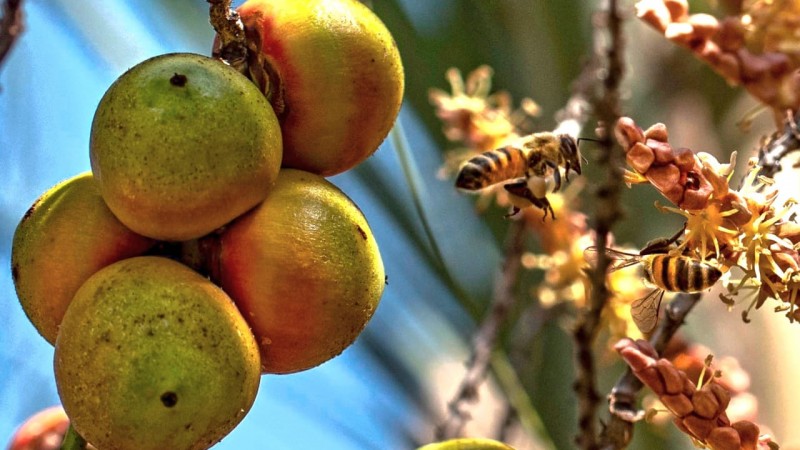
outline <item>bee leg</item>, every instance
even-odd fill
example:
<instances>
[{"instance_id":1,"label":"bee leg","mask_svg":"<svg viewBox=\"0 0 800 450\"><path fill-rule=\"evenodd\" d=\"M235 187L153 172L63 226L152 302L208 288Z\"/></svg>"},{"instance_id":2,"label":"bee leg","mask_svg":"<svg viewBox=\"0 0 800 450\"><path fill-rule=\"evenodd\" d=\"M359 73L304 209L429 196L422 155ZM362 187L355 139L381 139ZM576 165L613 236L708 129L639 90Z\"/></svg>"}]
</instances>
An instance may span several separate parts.
<instances>
[{"instance_id":1,"label":"bee leg","mask_svg":"<svg viewBox=\"0 0 800 450\"><path fill-rule=\"evenodd\" d=\"M549 210L552 220L556 219L554 212L550 203L546 197L536 197L529 188L526 181L522 180L517 182L507 184L503 186L506 191L513 195L523 198L544 211L543 221L545 221ZM513 215L517 213L519 209L515 205Z\"/></svg>"},{"instance_id":2,"label":"bee leg","mask_svg":"<svg viewBox=\"0 0 800 450\"><path fill-rule=\"evenodd\" d=\"M547 165L553 168L553 176L555 183L554 188L552 192L558 192L561 188L561 176L559 168L556 163L550 161L546 161Z\"/></svg>"},{"instance_id":3,"label":"bee leg","mask_svg":"<svg viewBox=\"0 0 800 450\"><path fill-rule=\"evenodd\" d=\"M507 219L512 217L519 213L521 209L516 206L513 206L512 209L513 210L509 213L504 215L503 217Z\"/></svg>"},{"instance_id":4,"label":"bee leg","mask_svg":"<svg viewBox=\"0 0 800 450\"><path fill-rule=\"evenodd\" d=\"M549 210L551 216L553 220L557 220L556 219L553 208L550 203L546 197L541 198L535 198L530 201L545 212L542 218L543 223L546 219Z\"/></svg>"}]
</instances>

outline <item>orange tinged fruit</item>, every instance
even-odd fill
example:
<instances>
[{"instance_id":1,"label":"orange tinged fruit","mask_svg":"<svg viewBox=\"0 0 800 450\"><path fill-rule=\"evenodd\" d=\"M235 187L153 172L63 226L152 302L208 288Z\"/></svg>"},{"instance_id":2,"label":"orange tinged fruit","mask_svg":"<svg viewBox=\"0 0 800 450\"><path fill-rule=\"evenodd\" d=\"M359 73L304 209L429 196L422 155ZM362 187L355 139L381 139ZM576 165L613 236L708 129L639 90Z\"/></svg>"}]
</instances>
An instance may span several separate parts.
<instances>
[{"instance_id":1,"label":"orange tinged fruit","mask_svg":"<svg viewBox=\"0 0 800 450\"><path fill-rule=\"evenodd\" d=\"M69 420L61 406L53 406L40 411L27 419L15 432L8 445L7 450L56 450L60 448L65 434L69 425Z\"/></svg>"},{"instance_id":2,"label":"orange tinged fruit","mask_svg":"<svg viewBox=\"0 0 800 450\"><path fill-rule=\"evenodd\" d=\"M252 55L249 65L252 77L270 99L280 120L284 141L284 166L308 171L325 176L337 174L353 167L375 152L390 130L399 112L404 88L403 67L396 44L387 28L373 12L356 0L248 0L237 9L244 23Z\"/></svg>"},{"instance_id":3,"label":"orange tinged fruit","mask_svg":"<svg viewBox=\"0 0 800 450\"><path fill-rule=\"evenodd\" d=\"M263 200L274 182L281 163L282 143L278 122L269 104L256 86L244 76L220 61L194 54L167 54L148 59L129 70L114 82L100 101L91 128L90 153L91 165L104 199L120 221L136 232L156 239L178 241L199 237L217 229Z\"/></svg>"},{"instance_id":4,"label":"orange tinged fruit","mask_svg":"<svg viewBox=\"0 0 800 450\"><path fill-rule=\"evenodd\" d=\"M100 449L163 450L205 449L220 440L240 422L253 404L260 380L260 365L258 349L248 326L228 296L210 281L180 263L163 257L146 256L127 259L108 266L90 277L77 293L64 318L55 346L55 377L60 398L75 430L92 445Z\"/></svg>"},{"instance_id":5,"label":"orange tinged fruit","mask_svg":"<svg viewBox=\"0 0 800 450\"><path fill-rule=\"evenodd\" d=\"M291 373L314 367L338 355L356 339L374 313L385 286L384 266L375 239L363 214L343 192L320 176L299 170L283 169L273 190L264 202L228 226L219 238L218 247L211 269L212 276L232 298L253 330L262 353L262 371L269 373Z\"/></svg>"},{"instance_id":6,"label":"orange tinged fruit","mask_svg":"<svg viewBox=\"0 0 800 450\"><path fill-rule=\"evenodd\" d=\"M91 174L87 172L60 183L45 192L27 212L17 227L13 239L11 260L13 278L17 294L23 309L39 333L51 344L55 343L59 325L68 306L77 290L89 277L102 268L116 261L145 253L155 245L155 241L135 233L120 223L108 208L102 198Z\"/></svg>"}]
</instances>

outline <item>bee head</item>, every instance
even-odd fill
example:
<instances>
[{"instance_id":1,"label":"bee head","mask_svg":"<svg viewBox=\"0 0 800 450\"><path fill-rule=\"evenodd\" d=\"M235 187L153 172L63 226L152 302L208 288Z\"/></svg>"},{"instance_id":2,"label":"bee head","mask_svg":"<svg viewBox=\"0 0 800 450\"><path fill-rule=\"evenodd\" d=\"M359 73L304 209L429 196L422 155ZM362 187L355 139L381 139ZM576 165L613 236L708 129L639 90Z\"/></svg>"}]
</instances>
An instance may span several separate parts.
<instances>
[{"instance_id":1,"label":"bee head","mask_svg":"<svg viewBox=\"0 0 800 450\"><path fill-rule=\"evenodd\" d=\"M577 142L575 138L567 134L559 134L560 142L559 150L566 163L565 167L567 170L572 169L579 175L581 174L581 156L579 152Z\"/></svg>"}]
</instances>

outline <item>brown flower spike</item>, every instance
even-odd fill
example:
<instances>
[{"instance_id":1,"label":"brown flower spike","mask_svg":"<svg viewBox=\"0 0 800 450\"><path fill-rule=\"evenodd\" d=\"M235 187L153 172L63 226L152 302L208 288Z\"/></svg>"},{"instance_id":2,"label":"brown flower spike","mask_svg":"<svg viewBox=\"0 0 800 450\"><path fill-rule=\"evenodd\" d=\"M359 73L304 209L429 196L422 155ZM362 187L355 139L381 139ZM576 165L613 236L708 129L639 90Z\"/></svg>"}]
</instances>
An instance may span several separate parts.
<instances>
[{"instance_id":1,"label":"brown flower spike","mask_svg":"<svg viewBox=\"0 0 800 450\"><path fill-rule=\"evenodd\" d=\"M667 359L659 359L655 350L647 341L624 339L617 343L616 349L637 377L658 395L660 399L673 416L673 420L677 427L702 446L716 450L745 450L768 449L772 439L767 435L761 436L759 427L750 421L740 421L733 423L729 421L726 411L730 401L730 393L712 378L699 386L691 382L684 371L679 370Z\"/></svg>"},{"instance_id":2,"label":"brown flower spike","mask_svg":"<svg viewBox=\"0 0 800 450\"><path fill-rule=\"evenodd\" d=\"M743 15L727 17L721 20L707 14L689 14L688 0L641 0L636 4L637 16L663 34L665 38L692 51L697 57L706 63L732 85L742 85L753 96L774 110L776 118L780 121L785 110L797 110L800 105L800 77L797 70L800 65L800 41L795 31L800 13L800 2L793 0L778 2L752 0L743 2Z\"/></svg>"}]
</instances>

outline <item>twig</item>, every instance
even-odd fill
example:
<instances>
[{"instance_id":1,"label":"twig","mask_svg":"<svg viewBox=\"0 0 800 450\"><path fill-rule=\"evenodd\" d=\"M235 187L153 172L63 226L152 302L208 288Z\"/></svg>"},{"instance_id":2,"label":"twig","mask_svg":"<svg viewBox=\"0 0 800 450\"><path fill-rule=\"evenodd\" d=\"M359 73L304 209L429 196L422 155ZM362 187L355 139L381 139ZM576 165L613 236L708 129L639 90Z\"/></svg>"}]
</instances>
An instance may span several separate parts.
<instances>
[{"instance_id":1,"label":"twig","mask_svg":"<svg viewBox=\"0 0 800 450\"><path fill-rule=\"evenodd\" d=\"M554 132L558 134L565 132L570 133L570 129L576 126L581 130L587 122L592 112L590 101L592 93L596 87L598 70L600 66L599 54L593 53L587 62L586 61L577 79L572 83L571 88L572 93L564 107L554 115L558 124Z\"/></svg>"},{"instance_id":2,"label":"twig","mask_svg":"<svg viewBox=\"0 0 800 450\"><path fill-rule=\"evenodd\" d=\"M611 416L610 420L603 432L601 439L601 449L606 450L613 450L625 448L631 440L633 423L643 418L644 414L636 405L636 396L643 386L640 380L628 369L616 383L608 397ZM684 322L686 316L702 298L700 294L690 294L680 293L665 308L665 314L649 341L658 353L662 353L671 339Z\"/></svg>"},{"instance_id":3,"label":"twig","mask_svg":"<svg viewBox=\"0 0 800 450\"><path fill-rule=\"evenodd\" d=\"M217 38L212 55L223 60L242 73L247 75L248 67L248 51L244 26L237 12L231 8L231 0L206 0L210 5L209 12L210 22L217 33Z\"/></svg>"},{"instance_id":4,"label":"twig","mask_svg":"<svg viewBox=\"0 0 800 450\"><path fill-rule=\"evenodd\" d=\"M772 178L775 174L781 170L781 159L791 152L800 150L800 132L798 129L798 121L800 121L800 111L795 115L787 115L783 132L774 134L769 139L759 151L758 159L758 164L761 168L760 175Z\"/></svg>"},{"instance_id":5,"label":"twig","mask_svg":"<svg viewBox=\"0 0 800 450\"><path fill-rule=\"evenodd\" d=\"M599 329L601 313L610 296L606 283L606 273L610 260L605 253L608 237L613 225L622 215L619 203L622 180L619 169L623 166L622 152L612 139L611 129L619 117L619 87L623 77L623 65L622 18L615 0L609 0L607 10L603 17L608 36L608 45L601 59L607 62L606 72L600 92L593 101L598 118L606 130L600 142L600 151L597 161L606 176L595 192L597 200L593 226L597 237L598 261L596 268L589 273L592 291L588 308L580 314L574 333L577 373L574 387L578 397L579 431L575 441L578 447L584 449L597 449L596 414L600 399L595 383L596 374L592 347Z\"/></svg>"},{"instance_id":6,"label":"twig","mask_svg":"<svg viewBox=\"0 0 800 450\"><path fill-rule=\"evenodd\" d=\"M22 0L6 0L3 6L3 14L0 20L0 67L23 30L23 23Z\"/></svg>"},{"instance_id":7,"label":"twig","mask_svg":"<svg viewBox=\"0 0 800 450\"><path fill-rule=\"evenodd\" d=\"M473 339L473 346L474 352L468 364L467 372L462 380L454 397L448 404L448 414L444 421L436 429L436 440L443 440L458 437L465 423L468 419L468 414L463 407L465 403L473 401L477 398L478 388L485 378L489 366L492 360L492 354L500 331L515 300L515 290L521 266L521 259L524 249L525 225L523 220L514 220L509 229L509 233L503 266L494 285L492 302L487 315L481 324Z\"/></svg>"}]
</instances>

